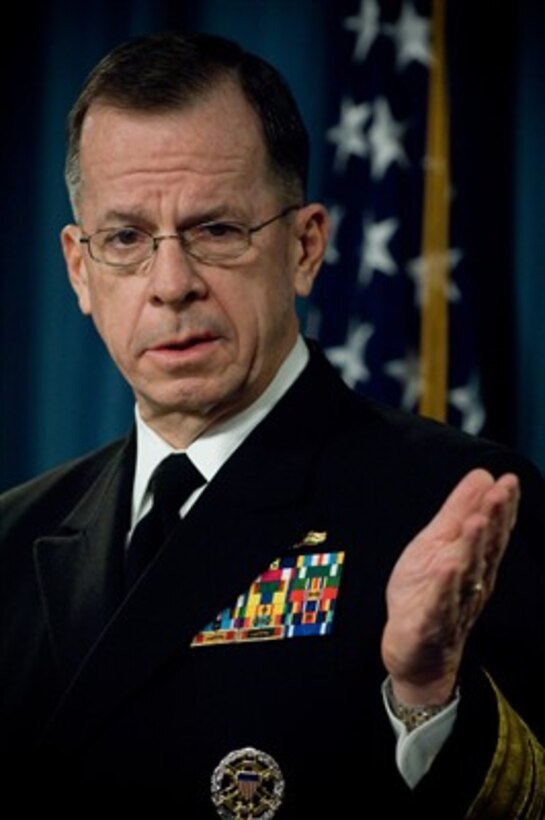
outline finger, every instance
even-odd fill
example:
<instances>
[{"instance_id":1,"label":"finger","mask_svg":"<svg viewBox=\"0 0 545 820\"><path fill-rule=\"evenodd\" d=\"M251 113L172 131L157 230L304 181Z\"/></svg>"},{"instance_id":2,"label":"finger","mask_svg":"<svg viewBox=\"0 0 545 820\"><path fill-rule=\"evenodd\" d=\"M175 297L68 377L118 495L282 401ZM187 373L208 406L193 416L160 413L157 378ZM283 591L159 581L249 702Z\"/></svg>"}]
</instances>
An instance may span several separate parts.
<instances>
[{"instance_id":1,"label":"finger","mask_svg":"<svg viewBox=\"0 0 545 820\"><path fill-rule=\"evenodd\" d=\"M463 521L459 538L445 547L442 551L456 570L456 587L458 592L469 587L473 584L480 583L486 568L486 550L488 538L488 520L482 513L473 513Z\"/></svg>"},{"instance_id":2,"label":"finger","mask_svg":"<svg viewBox=\"0 0 545 820\"><path fill-rule=\"evenodd\" d=\"M426 529L426 535L437 538L452 539L458 536L464 521L472 513L481 512L499 522L503 520L503 510L505 506L506 525L509 531L515 524L520 494L518 478L509 472L496 479L487 470L476 468L465 475L452 491Z\"/></svg>"},{"instance_id":3,"label":"finger","mask_svg":"<svg viewBox=\"0 0 545 820\"><path fill-rule=\"evenodd\" d=\"M464 521L473 513L479 510L485 493L494 485L494 478L489 472L481 468L476 468L468 473L461 479L448 496L437 513L426 528L426 535L450 540L458 536Z\"/></svg>"},{"instance_id":4,"label":"finger","mask_svg":"<svg viewBox=\"0 0 545 820\"><path fill-rule=\"evenodd\" d=\"M489 592L493 589L499 568L507 547L511 533L517 518L520 495L518 479L510 474L500 478L496 484L484 497L482 507L483 513L488 521L484 554L485 568L483 575L483 580Z\"/></svg>"},{"instance_id":5,"label":"finger","mask_svg":"<svg viewBox=\"0 0 545 820\"><path fill-rule=\"evenodd\" d=\"M491 521L498 532L508 537L516 522L517 518L520 499L520 488L518 478L512 474L505 474L497 480L493 486L484 494L481 508L483 513L489 516Z\"/></svg>"},{"instance_id":6,"label":"finger","mask_svg":"<svg viewBox=\"0 0 545 820\"><path fill-rule=\"evenodd\" d=\"M494 589L498 571L502 561L516 517L520 493L517 477L507 474L497 481L483 496L480 513L467 520L463 528L463 535L459 541L460 561L466 560L466 570L462 576L460 586L460 600L466 611L478 615Z\"/></svg>"},{"instance_id":7,"label":"finger","mask_svg":"<svg viewBox=\"0 0 545 820\"><path fill-rule=\"evenodd\" d=\"M490 595L491 591L485 580L486 572L486 560L485 553L488 537L489 521L486 516L481 513L475 513L464 522L462 535L458 543L458 547L462 554L465 561L465 568L458 573L457 582L453 591L456 611L456 619L459 640L465 641L466 637L481 613ZM462 568L462 562L458 565Z\"/></svg>"}]
</instances>

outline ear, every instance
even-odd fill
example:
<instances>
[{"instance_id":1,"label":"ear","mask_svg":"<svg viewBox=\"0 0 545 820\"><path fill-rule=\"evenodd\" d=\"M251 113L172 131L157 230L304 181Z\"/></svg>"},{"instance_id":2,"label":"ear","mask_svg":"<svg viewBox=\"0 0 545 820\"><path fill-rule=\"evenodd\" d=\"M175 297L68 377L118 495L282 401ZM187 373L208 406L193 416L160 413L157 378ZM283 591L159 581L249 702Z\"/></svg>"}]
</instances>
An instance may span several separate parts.
<instances>
[{"instance_id":1,"label":"ear","mask_svg":"<svg viewBox=\"0 0 545 820\"><path fill-rule=\"evenodd\" d=\"M70 283L77 296L80 309L85 315L91 315L91 302L88 281L88 273L83 252L83 247L79 240L81 235L81 231L78 226L72 224L64 227L61 233L61 243Z\"/></svg>"},{"instance_id":2,"label":"ear","mask_svg":"<svg viewBox=\"0 0 545 820\"><path fill-rule=\"evenodd\" d=\"M297 296L304 297L309 295L324 258L329 234L329 222L326 208L318 203L312 203L302 207L297 213L295 224L297 244L295 253L296 257L294 261L294 286Z\"/></svg>"}]
</instances>

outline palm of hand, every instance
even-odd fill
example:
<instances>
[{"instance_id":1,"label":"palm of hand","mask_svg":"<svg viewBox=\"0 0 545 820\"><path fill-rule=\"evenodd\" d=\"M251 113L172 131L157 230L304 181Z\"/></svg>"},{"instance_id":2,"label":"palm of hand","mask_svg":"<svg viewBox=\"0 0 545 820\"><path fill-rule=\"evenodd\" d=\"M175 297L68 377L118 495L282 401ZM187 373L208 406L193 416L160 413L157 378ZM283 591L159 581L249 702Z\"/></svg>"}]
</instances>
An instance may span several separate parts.
<instances>
[{"instance_id":1,"label":"palm of hand","mask_svg":"<svg viewBox=\"0 0 545 820\"><path fill-rule=\"evenodd\" d=\"M509 473L496 480L487 471L476 469L467 474L454 489L432 521L405 548L393 569L386 591L388 617L382 640L382 656L397 695L408 703L439 702L447 700L454 688L467 637L493 590L497 572L516 518L519 496L518 479ZM476 584L479 593L474 594Z\"/></svg>"}]
</instances>

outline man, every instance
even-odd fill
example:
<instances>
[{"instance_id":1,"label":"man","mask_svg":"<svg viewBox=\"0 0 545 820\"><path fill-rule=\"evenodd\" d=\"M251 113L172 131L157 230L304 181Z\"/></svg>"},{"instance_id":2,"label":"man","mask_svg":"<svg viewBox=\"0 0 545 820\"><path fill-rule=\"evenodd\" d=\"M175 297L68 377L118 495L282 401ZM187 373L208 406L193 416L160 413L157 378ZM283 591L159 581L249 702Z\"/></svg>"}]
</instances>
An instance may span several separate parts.
<instances>
[{"instance_id":1,"label":"man","mask_svg":"<svg viewBox=\"0 0 545 820\"><path fill-rule=\"evenodd\" d=\"M358 398L344 386L313 343L300 338L294 300L309 295L328 241L325 207L305 201L307 136L291 94L273 68L225 40L208 36L157 35L123 44L104 59L88 79L70 116L67 179L76 221L61 233L70 282L136 397L136 424L129 437L12 490L2 498L3 768L14 791L58 812L105 805L191 818L338 818L347 802L363 818L377 802L383 817L540 818L545 798L544 764L542 543L545 532L544 479L530 463L499 446ZM193 482L188 497L174 500L173 527L167 535L141 533L169 516L165 499L175 492L160 466L179 451L189 456Z\"/></svg>"}]
</instances>

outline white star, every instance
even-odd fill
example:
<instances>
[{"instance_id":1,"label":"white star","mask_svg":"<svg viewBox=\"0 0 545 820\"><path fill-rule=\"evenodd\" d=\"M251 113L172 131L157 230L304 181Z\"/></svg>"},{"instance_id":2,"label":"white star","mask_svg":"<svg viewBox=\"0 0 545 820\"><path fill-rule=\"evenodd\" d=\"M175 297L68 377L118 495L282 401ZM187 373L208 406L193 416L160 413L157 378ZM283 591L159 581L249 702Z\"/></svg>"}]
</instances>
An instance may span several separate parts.
<instances>
[{"instance_id":1,"label":"white star","mask_svg":"<svg viewBox=\"0 0 545 820\"><path fill-rule=\"evenodd\" d=\"M367 155L368 149L366 137L363 131L363 127L371 114L371 108L367 103L355 104L351 99L343 98L341 105L341 115L340 122L327 131L327 139L337 145L334 165L337 170L344 170L348 159L352 155L363 157Z\"/></svg>"},{"instance_id":2,"label":"white star","mask_svg":"<svg viewBox=\"0 0 545 820\"><path fill-rule=\"evenodd\" d=\"M401 139L407 127L394 120L387 99L381 97L374 102L373 120L368 132L368 139L371 149L371 174L373 178L382 178L392 163L396 162L402 166L408 166L408 160Z\"/></svg>"},{"instance_id":3,"label":"white star","mask_svg":"<svg viewBox=\"0 0 545 820\"><path fill-rule=\"evenodd\" d=\"M346 212L342 206L335 204L328 209L329 215L330 231L324 259L326 263L333 265L339 261L340 257L340 253L336 245L339 227Z\"/></svg>"},{"instance_id":4,"label":"white star","mask_svg":"<svg viewBox=\"0 0 545 820\"><path fill-rule=\"evenodd\" d=\"M379 17L379 6L377 0L361 0L359 15L345 18L344 23L344 28L357 33L357 37L353 55L353 59L360 61L364 60L380 31L378 23Z\"/></svg>"},{"instance_id":5,"label":"white star","mask_svg":"<svg viewBox=\"0 0 545 820\"><path fill-rule=\"evenodd\" d=\"M417 354L413 351L408 351L404 359L394 360L387 363L384 367L385 372L401 384L402 388L401 406L405 409L413 411L416 406L421 393L421 375L420 360Z\"/></svg>"},{"instance_id":6,"label":"white star","mask_svg":"<svg viewBox=\"0 0 545 820\"><path fill-rule=\"evenodd\" d=\"M425 286L426 279L434 265L444 264L445 260L445 254L433 254L427 258L421 256L412 260L407 263L407 272L415 284L415 301L418 306L422 306L424 298ZM452 271L464 255L460 249L453 248L447 251L446 258L448 270ZM447 289L447 297L449 302L455 303L461 301L461 294L455 282L449 279Z\"/></svg>"},{"instance_id":7,"label":"white star","mask_svg":"<svg viewBox=\"0 0 545 820\"><path fill-rule=\"evenodd\" d=\"M467 385L452 389L448 394L450 404L460 412L462 416L461 426L464 431L475 435L481 432L485 421L486 415L482 404L480 392L480 384L477 374L474 372L471 376Z\"/></svg>"},{"instance_id":8,"label":"white star","mask_svg":"<svg viewBox=\"0 0 545 820\"><path fill-rule=\"evenodd\" d=\"M367 381L371 375L365 363L365 351L370 338L374 332L373 325L351 323L346 340L344 345L326 349L326 354L331 363L340 370L342 378L348 386L355 387L358 382Z\"/></svg>"},{"instance_id":9,"label":"white star","mask_svg":"<svg viewBox=\"0 0 545 820\"><path fill-rule=\"evenodd\" d=\"M427 66L431 63L430 22L428 18L418 16L412 3L407 2L403 4L401 13L395 25L384 25L383 29L385 33L391 37L397 47L397 64L400 69L404 69L410 62L415 61Z\"/></svg>"},{"instance_id":10,"label":"white star","mask_svg":"<svg viewBox=\"0 0 545 820\"><path fill-rule=\"evenodd\" d=\"M363 220L363 234L358 281L365 286L370 282L374 271L376 270L386 275L395 275L398 270L395 260L387 246L390 240L399 227L399 220L392 218L373 223L367 218Z\"/></svg>"}]
</instances>

